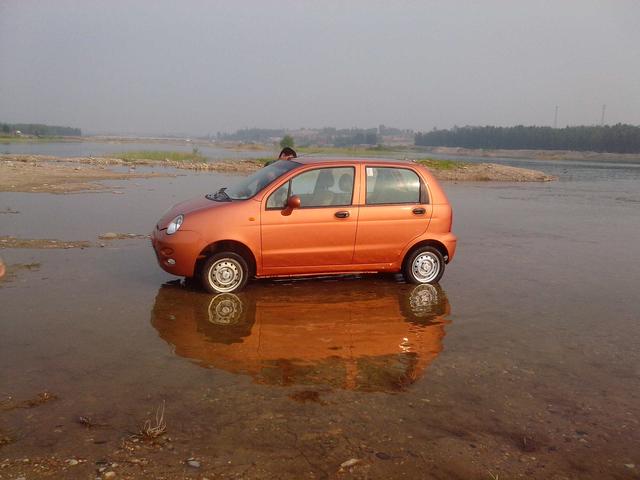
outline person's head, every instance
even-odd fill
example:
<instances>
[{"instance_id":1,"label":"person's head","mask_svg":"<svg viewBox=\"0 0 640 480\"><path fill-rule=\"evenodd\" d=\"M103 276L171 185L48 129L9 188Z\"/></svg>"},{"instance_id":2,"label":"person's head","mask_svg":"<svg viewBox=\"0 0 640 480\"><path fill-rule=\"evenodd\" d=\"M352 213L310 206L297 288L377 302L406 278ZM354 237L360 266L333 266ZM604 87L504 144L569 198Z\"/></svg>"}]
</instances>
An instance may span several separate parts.
<instances>
[{"instance_id":1,"label":"person's head","mask_svg":"<svg viewBox=\"0 0 640 480\"><path fill-rule=\"evenodd\" d=\"M283 148L278 157L279 160L287 160L291 158L297 158L297 156L296 151L289 147L284 147L286 148Z\"/></svg>"}]
</instances>

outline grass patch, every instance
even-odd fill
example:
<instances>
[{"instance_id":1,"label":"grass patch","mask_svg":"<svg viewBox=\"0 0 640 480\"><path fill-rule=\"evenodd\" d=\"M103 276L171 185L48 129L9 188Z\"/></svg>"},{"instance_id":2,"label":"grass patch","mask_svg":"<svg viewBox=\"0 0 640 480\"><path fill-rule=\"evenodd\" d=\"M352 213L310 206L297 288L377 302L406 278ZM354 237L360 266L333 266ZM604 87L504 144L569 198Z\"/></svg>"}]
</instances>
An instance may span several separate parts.
<instances>
[{"instance_id":1,"label":"grass patch","mask_svg":"<svg viewBox=\"0 0 640 480\"><path fill-rule=\"evenodd\" d=\"M267 157L258 157L254 158L247 158L240 160L242 161L246 161L258 164L262 166L263 167L267 165L267 163L272 163L278 160L276 159L275 159Z\"/></svg>"},{"instance_id":2,"label":"grass patch","mask_svg":"<svg viewBox=\"0 0 640 480\"><path fill-rule=\"evenodd\" d=\"M430 169L437 170L453 170L465 165L467 163L453 160L444 160L429 158L422 158L416 160L416 162L425 166Z\"/></svg>"},{"instance_id":3,"label":"grass patch","mask_svg":"<svg viewBox=\"0 0 640 480\"><path fill-rule=\"evenodd\" d=\"M198 152L155 151L130 151L128 152L123 152L111 155L108 155L130 162L134 162L144 160L158 161L189 162L206 162L207 158Z\"/></svg>"}]
</instances>

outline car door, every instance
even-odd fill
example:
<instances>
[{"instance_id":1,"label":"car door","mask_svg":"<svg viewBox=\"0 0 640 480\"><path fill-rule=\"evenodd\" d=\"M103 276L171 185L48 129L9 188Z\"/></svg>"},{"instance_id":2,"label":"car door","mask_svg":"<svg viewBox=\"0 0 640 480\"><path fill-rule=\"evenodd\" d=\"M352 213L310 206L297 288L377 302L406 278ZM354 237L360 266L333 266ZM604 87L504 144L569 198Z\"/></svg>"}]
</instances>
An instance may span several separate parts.
<instances>
[{"instance_id":1,"label":"car door","mask_svg":"<svg viewBox=\"0 0 640 480\"><path fill-rule=\"evenodd\" d=\"M299 267L318 267L348 265L352 263L358 216L358 207L353 205L354 194L357 190L355 165L311 168L300 173L282 184L265 196L261 210L262 262L267 274L290 271L306 273L295 269ZM287 198L296 194L301 200L300 208L289 210L284 208Z\"/></svg>"},{"instance_id":2,"label":"car door","mask_svg":"<svg viewBox=\"0 0 640 480\"><path fill-rule=\"evenodd\" d=\"M354 260L354 264L373 264L397 262L404 248L415 238L427 231L432 212L432 207L429 202L426 186L414 169L402 167L367 165L360 185L364 195L364 204L360 208Z\"/></svg>"}]
</instances>

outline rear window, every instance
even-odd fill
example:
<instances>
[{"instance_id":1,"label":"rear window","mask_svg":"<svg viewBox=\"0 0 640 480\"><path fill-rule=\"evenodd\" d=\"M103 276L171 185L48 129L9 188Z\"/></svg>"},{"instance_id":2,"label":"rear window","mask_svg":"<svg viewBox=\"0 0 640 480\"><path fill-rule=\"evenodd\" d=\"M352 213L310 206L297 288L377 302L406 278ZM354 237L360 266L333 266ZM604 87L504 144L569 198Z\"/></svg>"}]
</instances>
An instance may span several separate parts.
<instances>
[{"instance_id":1,"label":"rear window","mask_svg":"<svg viewBox=\"0 0 640 480\"><path fill-rule=\"evenodd\" d=\"M366 167L366 204L372 205L381 204L389 204L420 203L420 191L421 187L420 180L417 174L411 170L402 168L384 167Z\"/></svg>"}]
</instances>

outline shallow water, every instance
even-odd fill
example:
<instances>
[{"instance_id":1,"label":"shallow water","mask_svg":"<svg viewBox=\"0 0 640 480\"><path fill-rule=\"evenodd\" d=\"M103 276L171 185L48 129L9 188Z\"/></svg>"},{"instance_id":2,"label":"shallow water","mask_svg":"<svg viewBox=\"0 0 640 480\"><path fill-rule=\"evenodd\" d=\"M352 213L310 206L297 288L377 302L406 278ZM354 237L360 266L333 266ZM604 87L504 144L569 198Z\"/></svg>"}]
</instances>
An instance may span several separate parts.
<instances>
[{"instance_id":1,"label":"shallow water","mask_svg":"<svg viewBox=\"0 0 640 480\"><path fill-rule=\"evenodd\" d=\"M640 461L640 306L636 288L640 283L640 185L634 177L593 175L576 170L573 179L545 184L445 184L455 212L454 229L459 236L459 250L438 288L414 288L392 275L255 282L239 295L216 297L179 282L160 270L146 240L113 241L103 248L76 250L0 250L13 275L0 284L0 403L0 432L12 441L0 448L0 459L9 459L4 471L9 478L37 470L33 463L53 456L61 461L50 468L65 478L86 478L107 460L123 476L283 478L489 478L489 473L505 478L637 478ZM0 194L0 212L10 207L20 214L0 214L0 234L91 240L106 231L146 233L170 203L221 187L233 179L218 175L190 173L183 177L112 183L122 194ZM168 433L157 442L128 443L132 432L164 402ZM49 391L58 398L28 409L15 404ZM81 415L100 425L91 429L76 422ZM361 462L340 472L340 464L353 457ZM184 465L191 456L202 462L198 470ZM73 467L63 462L69 457L87 461Z\"/></svg>"}]
</instances>

